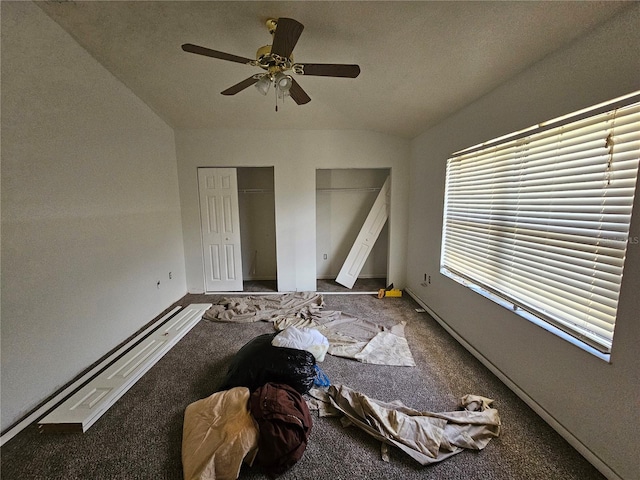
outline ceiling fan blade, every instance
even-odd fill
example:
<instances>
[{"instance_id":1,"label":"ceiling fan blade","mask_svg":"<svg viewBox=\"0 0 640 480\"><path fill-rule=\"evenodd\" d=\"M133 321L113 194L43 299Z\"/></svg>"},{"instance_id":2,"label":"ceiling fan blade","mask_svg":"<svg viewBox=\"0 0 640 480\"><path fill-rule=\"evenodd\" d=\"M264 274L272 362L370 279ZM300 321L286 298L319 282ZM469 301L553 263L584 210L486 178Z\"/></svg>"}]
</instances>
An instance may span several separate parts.
<instances>
[{"instance_id":1,"label":"ceiling fan blade","mask_svg":"<svg viewBox=\"0 0 640 480\"><path fill-rule=\"evenodd\" d=\"M278 18L277 24L272 43L271 53L276 54L283 57L290 58L292 52L304 28L302 24L293 19L287 18Z\"/></svg>"},{"instance_id":2,"label":"ceiling fan blade","mask_svg":"<svg viewBox=\"0 0 640 480\"><path fill-rule=\"evenodd\" d=\"M341 77L352 78L356 78L360 73L360 66L353 64L322 64L302 63L298 63L293 66L294 71L299 74L315 76Z\"/></svg>"},{"instance_id":3,"label":"ceiling fan blade","mask_svg":"<svg viewBox=\"0 0 640 480\"><path fill-rule=\"evenodd\" d=\"M292 79L292 84L289 90L289 96L299 105L308 103L311 99L298 83L297 83L295 79Z\"/></svg>"},{"instance_id":4,"label":"ceiling fan blade","mask_svg":"<svg viewBox=\"0 0 640 480\"><path fill-rule=\"evenodd\" d=\"M182 49L186 52L207 56L224 60L240 63L246 64L250 64L254 61L247 58L234 55L214 50L196 45L190 44L182 44Z\"/></svg>"},{"instance_id":5,"label":"ceiling fan blade","mask_svg":"<svg viewBox=\"0 0 640 480\"><path fill-rule=\"evenodd\" d=\"M236 84L221 92L222 95L234 95L254 84L258 81L258 78L255 78L252 76Z\"/></svg>"}]
</instances>

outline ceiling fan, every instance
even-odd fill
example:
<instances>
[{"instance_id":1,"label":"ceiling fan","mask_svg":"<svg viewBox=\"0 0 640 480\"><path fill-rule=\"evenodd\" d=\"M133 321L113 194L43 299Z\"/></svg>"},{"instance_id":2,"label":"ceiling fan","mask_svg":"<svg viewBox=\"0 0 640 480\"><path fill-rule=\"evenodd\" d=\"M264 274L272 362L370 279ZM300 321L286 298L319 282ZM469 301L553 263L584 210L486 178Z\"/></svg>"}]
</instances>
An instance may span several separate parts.
<instances>
[{"instance_id":1,"label":"ceiling fan","mask_svg":"<svg viewBox=\"0 0 640 480\"><path fill-rule=\"evenodd\" d=\"M254 84L260 93L266 95L272 83L279 99L289 95L299 105L308 103L311 99L307 94L290 74L292 72L298 75L356 78L360 72L360 66L353 64L329 64L307 63L294 63L292 53L295 46L304 28L300 22L290 18L268 19L266 25L273 37L271 45L267 45L258 49L255 60L218 51L188 43L182 45L182 49L187 52L259 67L267 72L253 75L221 92L224 95L234 95Z\"/></svg>"}]
</instances>

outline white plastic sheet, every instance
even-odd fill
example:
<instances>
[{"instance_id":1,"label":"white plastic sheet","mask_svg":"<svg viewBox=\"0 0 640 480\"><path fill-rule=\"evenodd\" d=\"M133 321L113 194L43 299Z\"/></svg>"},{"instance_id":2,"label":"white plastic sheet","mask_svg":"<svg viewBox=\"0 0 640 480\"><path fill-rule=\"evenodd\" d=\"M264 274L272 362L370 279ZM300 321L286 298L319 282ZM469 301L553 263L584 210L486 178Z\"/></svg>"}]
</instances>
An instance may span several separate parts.
<instances>
[{"instance_id":1,"label":"white plastic sheet","mask_svg":"<svg viewBox=\"0 0 640 480\"><path fill-rule=\"evenodd\" d=\"M280 332L272 341L272 345L279 347L285 347L308 351L313 354L317 362L323 362L329 347L329 342L325 336L321 334L318 330L311 328L290 326Z\"/></svg>"}]
</instances>

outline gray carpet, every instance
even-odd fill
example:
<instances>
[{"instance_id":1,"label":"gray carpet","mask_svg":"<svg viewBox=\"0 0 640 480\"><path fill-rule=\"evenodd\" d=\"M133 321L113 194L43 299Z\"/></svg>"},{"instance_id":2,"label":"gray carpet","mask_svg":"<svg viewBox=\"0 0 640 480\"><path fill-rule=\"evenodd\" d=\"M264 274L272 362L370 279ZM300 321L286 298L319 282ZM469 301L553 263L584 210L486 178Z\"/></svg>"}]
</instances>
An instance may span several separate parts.
<instances>
[{"instance_id":1,"label":"gray carpet","mask_svg":"<svg viewBox=\"0 0 640 480\"><path fill-rule=\"evenodd\" d=\"M418 366L414 368L367 365L351 360L328 356L321 366L333 384L344 384L374 398L386 401L398 399L414 409L434 411L454 411L459 398L468 393L494 398L503 423L501 435L480 452L465 451L438 464L423 467L397 449L391 448L390 463L380 460L380 443L354 427L344 429L336 418L316 418L307 449L301 461L279 478L319 480L394 479L541 479L602 480L603 476L483 366L458 344L427 314L416 312L417 304L408 297L379 299L371 295L325 295L326 310L338 310L388 325L404 320L407 324L405 333ZM30 426L1 448L1 476L2 480L54 479L182 479L181 446L183 412L188 404L213 393L222 380L231 357L248 341L257 335L273 331L270 323L234 324L213 323L203 320L188 334L96 423L84 434L39 434L36 425ZM243 467L240 479L267 479L257 467ZM216 296L188 295L180 303L217 302Z\"/></svg>"}]
</instances>

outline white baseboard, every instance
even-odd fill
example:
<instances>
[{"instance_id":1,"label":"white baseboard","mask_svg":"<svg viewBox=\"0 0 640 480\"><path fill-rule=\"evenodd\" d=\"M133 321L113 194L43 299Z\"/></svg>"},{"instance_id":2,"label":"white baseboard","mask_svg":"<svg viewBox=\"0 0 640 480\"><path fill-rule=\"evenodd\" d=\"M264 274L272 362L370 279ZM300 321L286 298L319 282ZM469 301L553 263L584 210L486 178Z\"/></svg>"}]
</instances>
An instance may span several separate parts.
<instances>
[{"instance_id":1,"label":"white baseboard","mask_svg":"<svg viewBox=\"0 0 640 480\"><path fill-rule=\"evenodd\" d=\"M377 279L379 278L384 279L388 278L386 273L382 274L362 274L362 273L358 275L359 280L360 279ZM317 275L316 279L321 280L335 280L337 276L337 274L333 274L335 275Z\"/></svg>"},{"instance_id":2,"label":"white baseboard","mask_svg":"<svg viewBox=\"0 0 640 480\"><path fill-rule=\"evenodd\" d=\"M511 390L585 458L590 463L606 477L610 480L624 480L616 473L593 452L568 430L561 424L549 413L505 374L478 351L453 329L435 312L427 305L409 288L405 288L406 292L459 343L495 375Z\"/></svg>"},{"instance_id":3,"label":"white baseboard","mask_svg":"<svg viewBox=\"0 0 640 480\"><path fill-rule=\"evenodd\" d=\"M315 293L317 293L321 295L329 296L330 295L376 295L379 293L376 291L340 291L336 292L326 291L319 291Z\"/></svg>"}]
</instances>

